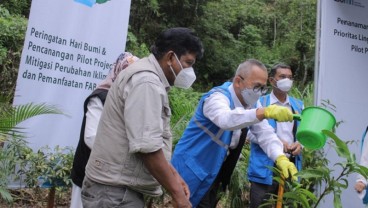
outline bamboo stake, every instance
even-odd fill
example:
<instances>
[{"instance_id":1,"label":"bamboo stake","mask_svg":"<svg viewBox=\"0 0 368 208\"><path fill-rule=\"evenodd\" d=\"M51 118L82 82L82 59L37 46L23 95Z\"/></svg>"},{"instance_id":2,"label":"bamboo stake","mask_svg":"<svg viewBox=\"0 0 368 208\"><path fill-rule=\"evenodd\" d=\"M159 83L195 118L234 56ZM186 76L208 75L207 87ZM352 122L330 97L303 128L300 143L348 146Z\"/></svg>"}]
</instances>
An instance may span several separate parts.
<instances>
[{"instance_id":1,"label":"bamboo stake","mask_svg":"<svg viewBox=\"0 0 368 208\"><path fill-rule=\"evenodd\" d=\"M285 177L281 176L281 180L278 188L278 194L276 208L282 208L282 204L284 191L284 182L285 184L284 178Z\"/></svg>"}]
</instances>

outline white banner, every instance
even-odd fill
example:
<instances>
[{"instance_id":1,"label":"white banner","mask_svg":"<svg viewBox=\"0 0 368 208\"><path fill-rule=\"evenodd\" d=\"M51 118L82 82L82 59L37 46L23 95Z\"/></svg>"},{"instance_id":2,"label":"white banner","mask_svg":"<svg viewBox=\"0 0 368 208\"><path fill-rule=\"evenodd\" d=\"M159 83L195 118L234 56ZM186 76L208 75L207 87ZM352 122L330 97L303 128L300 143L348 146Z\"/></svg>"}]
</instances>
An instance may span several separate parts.
<instances>
[{"instance_id":1,"label":"white banner","mask_svg":"<svg viewBox=\"0 0 368 208\"><path fill-rule=\"evenodd\" d=\"M124 52L127 34L130 8L130 0L33 0L32 3L28 26L22 54L14 101L15 105L30 103L45 103L56 106L69 116L57 115L46 115L35 117L21 124L27 130L27 140L34 149L47 145L54 147L55 145L75 147L78 143L83 113L83 104L85 99L105 77L120 53Z\"/></svg>"},{"instance_id":2,"label":"white banner","mask_svg":"<svg viewBox=\"0 0 368 208\"><path fill-rule=\"evenodd\" d=\"M336 135L345 141L356 141L356 143L349 144L349 148L352 153L356 154L358 162L360 158L360 140L363 133L368 124L368 98L367 94L368 84L366 80L368 76L368 2L365 0L320 0L319 9L320 24L319 43L319 55L317 52L316 88L316 104L319 105L323 100L327 101L336 106L336 110L335 114L337 121L342 121L341 125L337 128ZM349 186L341 195L342 207L364 207L361 200L358 197L354 188L356 177L355 173L348 178ZM332 167L335 163L343 161L327 144L324 151L328 153L327 157L330 161L331 169L335 169L334 176L342 171L337 167ZM333 194L330 194L320 207L333 207Z\"/></svg>"}]
</instances>

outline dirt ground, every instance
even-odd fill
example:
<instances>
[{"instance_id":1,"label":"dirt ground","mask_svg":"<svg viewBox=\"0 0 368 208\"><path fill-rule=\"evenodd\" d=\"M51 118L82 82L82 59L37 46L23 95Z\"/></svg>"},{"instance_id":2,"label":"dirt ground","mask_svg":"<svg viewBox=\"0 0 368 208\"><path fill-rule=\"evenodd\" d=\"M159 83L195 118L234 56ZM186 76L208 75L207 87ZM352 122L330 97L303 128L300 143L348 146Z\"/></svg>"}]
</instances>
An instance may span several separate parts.
<instances>
[{"instance_id":1,"label":"dirt ground","mask_svg":"<svg viewBox=\"0 0 368 208\"><path fill-rule=\"evenodd\" d=\"M66 189L62 190L55 190L55 196L53 206L48 206L49 195L50 193L50 189L44 189L46 188L38 189L30 189L25 188L21 189L14 189L10 191L14 199L13 204L9 204L5 202L0 200L0 208L52 208L50 207L57 208L69 208L70 204L71 188ZM146 199L146 208L172 208L171 200L170 196L166 195L160 199L156 198L152 200L153 199ZM216 208L223 208L221 201Z\"/></svg>"},{"instance_id":2,"label":"dirt ground","mask_svg":"<svg viewBox=\"0 0 368 208\"><path fill-rule=\"evenodd\" d=\"M48 204L50 189L30 189L25 188L21 189L11 189L11 193L14 200L13 204L9 204L3 201L0 201L0 208L43 208L48 207ZM65 190L56 190L55 195L53 208L69 208L70 204L71 189L67 189Z\"/></svg>"}]
</instances>

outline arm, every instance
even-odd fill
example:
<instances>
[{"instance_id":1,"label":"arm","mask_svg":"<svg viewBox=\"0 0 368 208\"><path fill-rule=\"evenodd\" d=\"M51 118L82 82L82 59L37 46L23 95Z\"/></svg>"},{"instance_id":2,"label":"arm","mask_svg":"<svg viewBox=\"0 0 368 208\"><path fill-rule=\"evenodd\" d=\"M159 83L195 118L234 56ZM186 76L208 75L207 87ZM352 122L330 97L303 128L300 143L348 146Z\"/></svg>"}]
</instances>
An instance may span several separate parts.
<instances>
[{"instance_id":1,"label":"arm","mask_svg":"<svg viewBox=\"0 0 368 208\"><path fill-rule=\"evenodd\" d=\"M131 81L127 83L127 87L131 86L132 88L122 96L126 96L125 100L124 119L127 131L127 137L129 141L129 153L133 154L137 154L141 157L142 161L149 172L171 195L175 207L191 207L190 201L186 197L184 188L180 183L168 160L170 159L171 143L171 136L167 112L163 110L168 103L166 90L161 87L162 84L156 75L152 76L149 72L142 72L132 77Z\"/></svg>"},{"instance_id":2,"label":"arm","mask_svg":"<svg viewBox=\"0 0 368 208\"><path fill-rule=\"evenodd\" d=\"M257 139L251 131L248 131L247 136L247 141L258 144Z\"/></svg>"},{"instance_id":3,"label":"arm","mask_svg":"<svg viewBox=\"0 0 368 208\"><path fill-rule=\"evenodd\" d=\"M170 164L170 167L172 172L179 182L179 183L182 187L187 198L189 201L190 195L190 190L188 186L181 176L179 175L181 174L178 174L175 168Z\"/></svg>"},{"instance_id":4,"label":"arm","mask_svg":"<svg viewBox=\"0 0 368 208\"><path fill-rule=\"evenodd\" d=\"M255 124L259 122L265 118L273 118L280 121L292 121L292 114L290 110L284 107L276 106L272 105L265 108L249 109L244 109L244 107L236 107L233 109L230 108L230 101L226 96L219 92L215 92L206 99L203 105L203 111L204 115L208 118L220 128L226 130L234 130L239 129Z\"/></svg>"},{"instance_id":5,"label":"arm","mask_svg":"<svg viewBox=\"0 0 368 208\"><path fill-rule=\"evenodd\" d=\"M227 130L234 130L244 128L260 121L256 118L256 109L245 109L242 107L237 107L233 109L230 108L230 101L226 96L219 92L215 92L210 96L206 99L203 105L203 112L205 116L222 129Z\"/></svg>"},{"instance_id":6,"label":"arm","mask_svg":"<svg viewBox=\"0 0 368 208\"><path fill-rule=\"evenodd\" d=\"M102 101L96 96L91 98L87 106L86 119L84 137L84 141L89 148L92 149L95 140L98 124L102 113L103 107Z\"/></svg>"},{"instance_id":7,"label":"arm","mask_svg":"<svg viewBox=\"0 0 368 208\"><path fill-rule=\"evenodd\" d=\"M192 207L187 196L186 198L186 192L183 188L178 179L176 171L173 173L173 167L166 160L162 151L163 150L159 150L151 153L138 153L141 155L143 162L148 170L152 175L171 195L174 201L174 207Z\"/></svg>"},{"instance_id":8,"label":"arm","mask_svg":"<svg viewBox=\"0 0 368 208\"><path fill-rule=\"evenodd\" d=\"M269 158L275 161L278 156L283 155L284 155L283 146L282 142L280 140L275 133L273 128L268 124L267 120L262 120L262 121L258 123L251 126L250 129L251 133L254 135L256 143L259 144L262 149L266 154Z\"/></svg>"}]
</instances>

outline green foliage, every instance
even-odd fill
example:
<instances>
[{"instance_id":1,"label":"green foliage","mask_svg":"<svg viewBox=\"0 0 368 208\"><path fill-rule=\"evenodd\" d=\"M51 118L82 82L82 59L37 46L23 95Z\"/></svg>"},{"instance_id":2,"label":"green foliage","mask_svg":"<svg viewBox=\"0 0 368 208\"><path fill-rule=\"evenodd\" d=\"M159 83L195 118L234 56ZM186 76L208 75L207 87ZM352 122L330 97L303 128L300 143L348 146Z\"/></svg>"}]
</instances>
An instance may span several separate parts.
<instances>
[{"instance_id":1,"label":"green foliage","mask_svg":"<svg viewBox=\"0 0 368 208\"><path fill-rule=\"evenodd\" d=\"M16 126L23 121L39 115L50 114L62 114L62 112L54 107L44 104L29 104L14 106L10 105L8 99L0 96L0 167L1 171L0 174L0 194L3 200L11 203L13 199L7 188L9 180L17 179L11 176L20 176L15 174L16 169L25 170L26 166L21 164L32 161L25 155L29 155L33 154L32 150L27 145L26 141L22 137L20 129ZM37 158L34 162L42 162L41 158ZM48 168L53 167L49 163ZM5 141L8 143L3 147Z\"/></svg>"},{"instance_id":2,"label":"green foliage","mask_svg":"<svg viewBox=\"0 0 368 208\"><path fill-rule=\"evenodd\" d=\"M13 198L10 194L10 193L7 189L9 181L10 180L14 180L16 179L15 175L17 164L24 159L21 155L22 155L22 152L26 152L28 149L26 146L26 142L18 136L8 138L8 143L6 143L5 147L1 147L0 152L0 169L2 170L0 173L0 183L1 195L2 199L9 203L12 203L13 199Z\"/></svg>"},{"instance_id":3,"label":"green foliage","mask_svg":"<svg viewBox=\"0 0 368 208\"><path fill-rule=\"evenodd\" d=\"M303 149L303 170L298 173L300 180L300 184L287 184L285 190L283 207L295 207L294 201L295 197L300 197L296 195L300 192L309 196L312 193L320 193L315 199L310 197L307 201L308 205L305 204L301 207L318 207L319 204L324 197L331 193L334 193L334 207L341 207L341 197L342 190L347 188L348 184L347 179L348 176L354 173L358 173L364 176L368 176L367 168L356 163L354 154L350 153L348 146L348 142L344 142L331 131L323 130L324 135L332 139L327 143L332 146L340 158L345 161L334 164L334 168L328 168L330 161L327 159L323 149L319 150L315 150ZM313 91L314 87L313 84L308 84L302 91L294 87L291 92L292 95L303 100L306 107L313 106ZM334 112L336 112L336 107L328 100L323 100L320 106ZM336 167L340 167L341 171L336 178L333 176L336 171ZM324 189L316 192L315 188L324 186ZM342 121L338 121L335 127L344 122ZM295 190L296 185L300 191Z\"/></svg>"},{"instance_id":4,"label":"green foliage","mask_svg":"<svg viewBox=\"0 0 368 208\"><path fill-rule=\"evenodd\" d=\"M309 206L303 205L303 207L317 207L324 197L333 192L334 198L334 207L337 208L341 207L341 196L342 190L348 188L348 176L354 173L358 173L368 178L368 168L367 168L356 163L355 159L355 155L350 152L346 142L344 142L336 135L332 131L326 130L322 132L332 140L331 145L341 159L340 161L334 164L334 167L328 169L328 162L323 154L322 156L320 151L318 151L321 158L316 158L316 164L306 164L310 167L305 168L297 174L301 181L303 193L310 195L308 191L314 191L310 185L318 185L322 189L318 191L319 195L307 201ZM294 200L296 191L293 187L289 191L284 194L284 200ZM334 177L336 171L341 171ZM303 151L304 155L309 156Z\"/></svg>"},{"instance_id":5,"label":"green foliage","mask_svg":"<svg viewBox=\"0 0 368 208\"><path fill-rule=\"evenodd\" d=\"M21 52L23 45L27 23L27 19L18 15L13 15L9 13L9 11L0 4L0 68L0 86L1 90L0 95L4 96L8 96L12 98L14 93L17 75L21 56Z\"/></svg>"},{"instance_id":6,"label":"green foliage","mask_svg":"<svg viewBox=\"0 0 368 208\"><path fill-rule=\"evenodd\" d=\"M221 192L220 195L222 200L220 201L221 207L232 208L241 208L249 206L249 196L250 184L247 177L247 170L250 153L250 143L246 142L243 148L238 162L232 176L229 184L228 189L225 193Z\"/></svg>"},{"instance_id":7,"label":"green foliage","mask_svg":"<svg viewBox=\"0 0 368 208\"><path fill-rule=\"evenodd\" d=\"M180 138L195 110L199 100L202 94L194 91L191 89L185 90L174 87L169 91L170 106L172 111L171 122L171 128L173 135L173 144L175 145Z\"/></svg>"},{"instance_id":8,"label":"green foliage","mask_svg":"<svg viewBox=\"0 0 368 208\"><path fill-rule=\"evenodd\" d=\"M303 187L300 183L288 180L282 181L281 180L279 173L276 169L273 171L279 175L275 177L275 180L279 182L280 184L284 183L284 190L287 190L283 194L282 203L282 207L288 208L301 207L306 208L310 208L312 203L313 205L317 200L315 194L308 190ZM271 199L265 203L260 206L260 208L262 207L266 207L277 203L278 199L278 195L272 195Z\"/></svg>"},{"instance_id":9,"label":"green foliage","mask_svg":"<svg viewBox=\"0 0 368 208\"><path fill-rule=\"evenodd\" d=\"M48 187L71 186L70 171L72 168L74 152L71 147L60 148L62 147L57 146L53 149L51 149L47 146L40 149L36 152L31 151L27 150L27 151L23 153L23 159L20 164L20 170L18 171L19 177L24 177L24 181L28 187L35 187L40 185ZM43 184L38 184L41 182Z\"/></svg>"},{"instance_id":10,"label":"green foliage","mask_svg":"<svg viewBox=\"0 0 368 208\"><path fill-rule=\"evenodd\" d=\"M261 60L269 67L277 62L285 62L292 65L299 85L303 86L312 80L313 76L316 11L316 0L285 0L277 1L255 0L238 0L234 1L214 0L201 0L194 2L186 0L167 1L147 0L132 0L131 5L131 14L130 18L126 49L139 57L145 57L149 52L149 47L153 43L159 32L169 27L180 26L192 28L203 41L205 49L204 58L196 63L198 81L194 88L205 91L231 78L240 62L251 57ZM10 0L0 4L0 61L1 74L0 81L3 94L12 96L14 90L27 21L24 17L29 10L31 0Z\"/></svg>"},{"instance_id":11,"label":"green foliage","mask_svg":"<svg viewBox=\"0 0 368 208\"><path fill-rule=\"evenodd\" d=\"M309 83L301 90L298 88L294 86L288 94L294 97L302 100L304 104L305 107L312 106L314 106L314 83Z\"/></svg>"},{"instance_id":12,"label":"green foliage","mask_svg":"<svg viewBox=\"0 0 368 208\"><path fill-rule=\"evenodd\" d=\"M9 181L19 181L21 187L24 181L26 187L33 188L38 188L39 186L52 187L62 187L66 188L71 186L70 171L72 167L74 152L70 147L61 148L57 145L52 151L49 147L44 147L35 152L30 148L25 140L18 136L8 138L7 144L0 150L0 167L2 171L0 173L0 193L3 200L12 204L13 198L7 188Z\"/></svg>"},{"instance_id":13,"label":"green foliage","mask_svg":"<svg viewBox=\"0 0 368 208\"><path fill-rule=\"evenodd\" d=\"M15 15L19 15L23 16L28 17L30 9L31 4L31 0L8 0L0 2L0 7L3 7L7 9L10 13Z\"/></svg>"},{"instance_id":14,"label":"green foliage","mask_svg":"<svg viewBox=\"0 0 368 208\"><path fill-rule=\"evenodd\" d=\"M204 14L200 19L200 24L196 29L203 40L205 47L205 56L203 61L198 62L199 68L204 69L200 71L199 80L206 82L210 79L214 84L218 84L231 77L240 62L248 58L255 58L260 60L268 66L278 62L285 62L291 65L296 70L295 74L301 85L305 85L306 81L311 80L309 71L312 71L314 58L314 40L316 5L316 1L285 1L240 0L236 1L208 1L203 7ZM303 47L297 47L302 43ZM302 36L304 41L300 40Z\"/></svg>"},{"instance_id":15,"label":"green foliage","mask_svg":"<svg viewBox=\"0 0 368 208\"><path fill-rule=\"evenodd\" d=\"M148 46L144 43L139 43L137 38L129 29L127 37L126 47L126 51L128 51L140 58L144 57L149 55L149 50Z\"/></svg>"},{"instance_id":16,"label":"green foliage","mask_svg":"<svg viewBox=\"0 0 368 208\"><path fill-rule=\"evenodd\" d=\"M62 114L62 112L53 106L45 104L37 104L31 103L23 105L16 106L12 106L7 103L0 103L0 136L10 135L14 135L14 133L20 133L20 128L16 126L23 121L28 119L39 115L50 114Z\"/></svg>"},{"instance_id":17,"label":"green foliage","mask_svg":"<svg viewBox=\"0 0 368 208\"><path fill-rule=\"evenodd\" d=\"M194 67L198 78L194 86L196 90L206 91L232 77L239 63L249 58L256 58L265 63L268 67L278 62L284 62L292 66L296 80L296 87L291 91L294 96L302 99L306 107L313 105L313 84L309 84L313 79L314 53L316 13L317 0L281 0L277 1L259 0L236 0L232 1L220 0L202 0L192 1L186 0L162 1L152 0L132 0L126 49L140 58L149 55L149 48L159 32L169 27L179 26L188 27L194 29L202 40L205 48L204 58L198 61ZM10 104L14 94L15 85L26 28L27 20L24 16L28 16L31 0L9 0L0 2L0 86L2 95L7 97ZM196 107L201 94L193 90L185 91L173 88L170 93L170 102L172 113L171 125L175 144L180 137ZM225 207L244 207L248 202L248 192L249 188L246 177L248 146L243 151L243 155L234 172L229 190L226 194ZM321 168L323 173L328 163L322 152L305 150L303 154L305 167ZM35 166L44 167L45 162L40 158L46 159L48 154L43 149L33 154L26 152L30 160ZM312 192L317 181L302 179L303 187ZM7 127L2 130L2 135L11 135L15 137L20 130ZM364 167L354 166L354 172L365 172ZM4 199L9 195L1 193L6 189L1 183L0 193ZM36 184L35 177L29 177L29 184ZM0 114L0 127L3 118ZM35 162L39 158L39 165Z\"/></svg>"}]
</instances>

